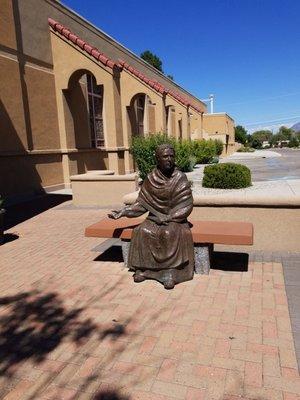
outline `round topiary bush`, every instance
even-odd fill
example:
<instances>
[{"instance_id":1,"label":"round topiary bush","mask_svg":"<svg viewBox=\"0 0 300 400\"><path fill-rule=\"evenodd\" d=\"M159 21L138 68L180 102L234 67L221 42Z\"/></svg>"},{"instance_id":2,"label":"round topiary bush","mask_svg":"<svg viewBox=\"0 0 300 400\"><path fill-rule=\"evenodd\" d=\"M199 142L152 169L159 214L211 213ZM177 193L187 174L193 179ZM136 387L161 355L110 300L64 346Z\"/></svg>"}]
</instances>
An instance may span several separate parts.
<instances>
[{"instance_id":1,"label":"round topiary bush","mask_svg":"<svg viewBox=\"0 0 300 400\"><path fill-rule=\"evenodd\" d=\"M230 163L223 163L219 164L204 167L204 175L202 183L203 187L212 188L235 189L241 188L245 188L251 186L251 173L249 169L245 166L240 164Z\"/></svg>"}]
</instances>

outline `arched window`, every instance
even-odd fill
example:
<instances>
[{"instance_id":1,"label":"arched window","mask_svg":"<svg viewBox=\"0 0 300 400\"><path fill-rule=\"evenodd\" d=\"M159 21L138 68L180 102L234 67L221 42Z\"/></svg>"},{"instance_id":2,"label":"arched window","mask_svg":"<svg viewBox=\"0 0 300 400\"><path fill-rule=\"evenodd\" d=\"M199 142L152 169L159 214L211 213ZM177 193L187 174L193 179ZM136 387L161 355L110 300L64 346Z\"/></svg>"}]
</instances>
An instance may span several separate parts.
<instances>
[{"instance_id":1,"label":"arched window","mask_svg":"<svg viewBox=\"0 0 300 400\"><path fill-rule=\"evenodd\" d=\"M136 134L142 136L144 135L144 122L145 102L145 95L141 95L137 97L135 104L136 109L136 113L137 129Z\"/></svg>"},{"instance_id":2,"label":"arched window","mask_svg":"<svg viewBox=\"0 0 300 400\"><path fill-rule=\"evenodd\" d=\"M91 138L91 143L92 147L97 148L104 147L105 145L104 135L103 116L103 85L97 85L95 77L91 74L87 74L88 101L89 115L90 126Z\"/></svg>"}]
</instances>

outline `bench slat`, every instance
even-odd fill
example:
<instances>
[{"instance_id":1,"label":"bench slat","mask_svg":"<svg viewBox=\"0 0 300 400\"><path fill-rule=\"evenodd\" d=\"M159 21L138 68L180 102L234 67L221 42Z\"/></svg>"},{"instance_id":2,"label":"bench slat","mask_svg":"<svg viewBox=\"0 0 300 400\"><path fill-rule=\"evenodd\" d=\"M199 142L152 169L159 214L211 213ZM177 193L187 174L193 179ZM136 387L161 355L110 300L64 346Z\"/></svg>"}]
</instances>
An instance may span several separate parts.
<instances>
[{"instance_id":1,"label":"bench slat","mask_svg":"<svg viewBox=\"0 0 300 400\"><path fill-rule=\"evenodd\" d=\"M235 245L253 245L253 227L252 223L242 222L207 221L190 221L193 226L191 227L194 243L209 243ZM85 232L85 236L89 237L112 238L118 237L118 238L130 240L131 238L133 228L143 222L144 218L123 218L116 220L106 218L86 228Z\"/></svg>"}]
</instances>

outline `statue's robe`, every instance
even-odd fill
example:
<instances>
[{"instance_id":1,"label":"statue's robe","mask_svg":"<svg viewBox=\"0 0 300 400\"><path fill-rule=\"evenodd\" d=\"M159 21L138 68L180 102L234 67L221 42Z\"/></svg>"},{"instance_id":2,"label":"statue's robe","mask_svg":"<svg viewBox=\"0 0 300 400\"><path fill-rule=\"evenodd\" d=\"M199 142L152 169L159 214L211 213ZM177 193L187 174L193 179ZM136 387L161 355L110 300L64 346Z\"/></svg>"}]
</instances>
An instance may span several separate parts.
<instances>
[{"instance_id":1,"label":"statue's robe","mask_svg":"<svg viewBox=\"0 0 300 400\"><path fill-rule=\"evenodd\" d=\"M149 213L145 221L140 225L134 229L131 241L128 260L128 267L142 275L146 278L151 278L164 282L169 276L177 283L192 279L194 270L194 249L192 236L187 218L192 210L193 200L190 184L186 177L187 176L176 168L170 178L164 176L160 170L155 168L147 177L144 181L138 197L137 202L145 208ZM177 218L174 218L166 224L160 224L160 217L173 216L177 211ZM178 210L180 214L178 219Z\"/></svg>"}]
</instances>

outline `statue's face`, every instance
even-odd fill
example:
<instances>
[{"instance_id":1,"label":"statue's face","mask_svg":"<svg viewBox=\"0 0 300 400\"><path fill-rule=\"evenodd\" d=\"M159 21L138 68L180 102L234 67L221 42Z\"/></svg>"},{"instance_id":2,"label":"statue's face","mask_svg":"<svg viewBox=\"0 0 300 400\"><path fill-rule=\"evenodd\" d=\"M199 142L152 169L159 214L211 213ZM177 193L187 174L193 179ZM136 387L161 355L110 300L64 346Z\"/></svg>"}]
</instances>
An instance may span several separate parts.
<instances>
[{"instance_id":1,"label":"statue's face","mask_svg":"<svg viewBox=\"0 0 300 400\"><path fill-rule=\"evenodd\" d=\"M159 169L163 172L168 172L174 169L175 165L175 155L173 150L168 148L166 148L158 154L157 159L157 164Z\"/></svg>"}]
</instances>

